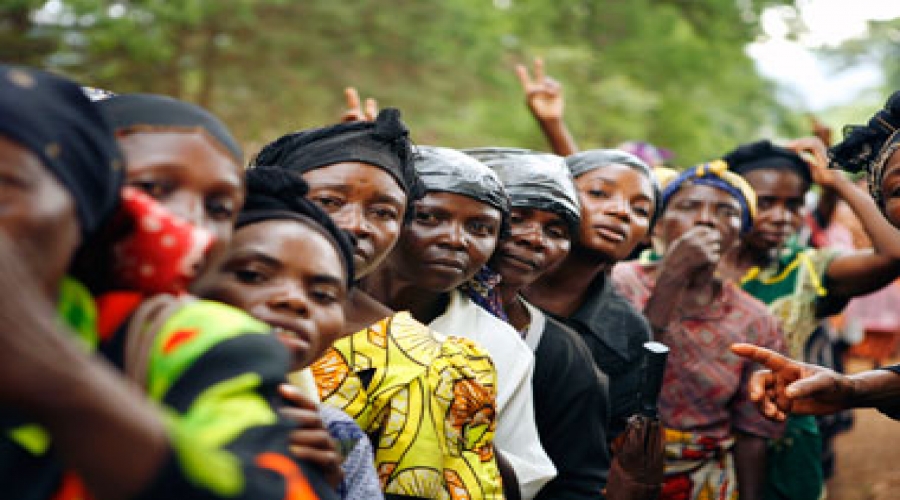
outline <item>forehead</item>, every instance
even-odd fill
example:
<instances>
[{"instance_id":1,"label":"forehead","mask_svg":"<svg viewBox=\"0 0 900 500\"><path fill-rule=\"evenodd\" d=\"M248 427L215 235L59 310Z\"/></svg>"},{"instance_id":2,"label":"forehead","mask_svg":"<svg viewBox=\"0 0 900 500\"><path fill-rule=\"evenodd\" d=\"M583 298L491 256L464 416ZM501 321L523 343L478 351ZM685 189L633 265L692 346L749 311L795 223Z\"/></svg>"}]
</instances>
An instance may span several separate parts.
<instances>
[{"instance_id":1,"label":"forehead","mask_svg":"<svg viewBox=\"0 0 900 500\"><path fill-rule=\"evenodd\" d=\"M687 183L672 195L668 205L681 202L693 202L711 204L729 204L740 208L740 203L733 195L722 189L708 185Z\"/></svg>"},{"instance_id":2,"label":"forehead","mask_svg":"<svg viewBox=\"0 0 900 500\"><path fill-rule=\"evenodd\" d=\"M809 187L803 179L796 173L786 169L775 169L764 168L753 170L742 175L756 192L758 196L773 197L795 198L804 196Z\"/></svg>"},{"instance_id":3,"label":"forehead","mask_svg":"<svg viewBox=\"0 0 900 500\"><path fill-rule=\"evenodd\" d=\"M365 187L383 193L406 198L405 193L395 178L382 168L361 162L342 162L336 164L328 165L303 172L302 176L313 189L318 188Z\"/></svg>"},{"instance_id":4,"label":"forehead","mask_svg":"<svg viewBox=\"0 0 900 500\"><path fill-rule=\"evenodd\" d=\"M612 164L607 166L594 169L579 176L575 179L576 184L580 186L587 185L597 182L602 182L624 187L629 187L633 190L638 190L649 197L653 195L652 183L645 173L626 165L616 164Z\"/></svg>"},{"instance_id":5,"label":"forehead","mask_svg":"<svg viewBox=\"0 0 900 500\"><path fill-rule=\"evenodd\" d=\"M427 193L424 198L416 202L416 208L423 209L438 210L458 216L467 217L471 217L475 216L501 219L501 213L498 209L489 204L468 196L455 193L433 191Z\"/></svg>"},{"instance_id":6,"label":"forehead","mask_svg":"<svg viewBox=\"0 0 900 500\"><path fill-rule=\"evenodd\" d=\"M564 218L556 212L537 208L520 206L520 207L511 207L511 214L516 216L517 218L526 220L527 221L537 221L546 223L551 222L564 222Z\"/></svg>"},{"instance_id":7,"label":"forehead","mask_svg":"<svg viewBox=\"0 0 900 500\"><path fill-rule=\"evenodd\" d=\"M246 225L236 230L228 252L233 257L244 255L262 255L278 263L288 269L317 274L332 274L342 279L345 274L341 257L333 242L319 231L300 221L284 219L285 220L269 220Z\"/></svg>"},{"instance_id":8,"label":"forehead","mask_svg":"<svg viewBox=\"0 0 900 500\"><path fill-rule=\"evenodd\" d=\"M118 141L126 157L129 173L133 174L141 168L155 166L184 167L184 172L206 177L212 180L223 181L240 184L242 177L242 170L236 159L229 154L213 139L202 131L188 131L182 132L170 131L134 132L119 136Z\"/></svg>"}]
</instances>

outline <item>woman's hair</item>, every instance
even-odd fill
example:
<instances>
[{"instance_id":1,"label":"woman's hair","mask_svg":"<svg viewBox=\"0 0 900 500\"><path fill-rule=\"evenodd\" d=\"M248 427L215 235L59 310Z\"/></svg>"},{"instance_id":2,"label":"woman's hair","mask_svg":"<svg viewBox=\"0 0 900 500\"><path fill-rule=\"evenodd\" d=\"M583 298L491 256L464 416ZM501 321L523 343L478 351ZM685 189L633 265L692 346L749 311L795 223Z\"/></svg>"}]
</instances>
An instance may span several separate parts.
<instances>
[{"instance_id":1,"label":"woman's hair","mask_svg":"<svg viewBox=\"0 0 900 500\"><path fill-rule=\"evenodd\" d=\"M829 152L833 164L837 164L840 168L852 172L866 171L870 194L881 206L882 202L880 190L885 165L891 156L900 146L900 136L897 132L900 127L900 90L890 96L883 108L872 116L866 125L849 125L844 128L845 139L831 148Z\"/></svg>"},{"instance_id":2,"label":"woman's hair","mask_svg":"<svg viewBox=\"0 0 900 500\"><path fill-rule=\"evenodd\" d=\"M278 167L257 166L249 169L246 174L247 196L243 208L236 221L236 229L252 224L272 220L292 220L306 225L323 235L334 247L341 259L346 273L348 286L352 286L354 275L353 259L355 243L352 235L340 229L326 212L304 196L308 191L308 185L297 173Z\"/></svg>"}]
</instances>

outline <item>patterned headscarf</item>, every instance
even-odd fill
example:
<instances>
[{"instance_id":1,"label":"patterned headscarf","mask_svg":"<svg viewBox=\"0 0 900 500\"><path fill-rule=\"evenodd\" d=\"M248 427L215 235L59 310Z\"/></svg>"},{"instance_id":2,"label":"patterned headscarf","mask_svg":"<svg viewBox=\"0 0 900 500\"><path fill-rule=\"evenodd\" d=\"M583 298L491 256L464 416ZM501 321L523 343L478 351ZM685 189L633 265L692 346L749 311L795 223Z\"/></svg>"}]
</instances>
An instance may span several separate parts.
<instances>
[{"instance_id":1,"label":"patterned headscarf","mask_svg":"<svg viewBox=\"0 0 900 500\"><path fill-rule=\"evenodd\" d=\"M663 211L675 193L687 185L704 185L714 187L729 193L738 201L742 208L742 233L747 233L751 228L756 215L756 194L748 183L740 176L728 170L728 164L721 160L718 160L688 168L668 184L662 194Z\"/></svg>"}]
</instances>

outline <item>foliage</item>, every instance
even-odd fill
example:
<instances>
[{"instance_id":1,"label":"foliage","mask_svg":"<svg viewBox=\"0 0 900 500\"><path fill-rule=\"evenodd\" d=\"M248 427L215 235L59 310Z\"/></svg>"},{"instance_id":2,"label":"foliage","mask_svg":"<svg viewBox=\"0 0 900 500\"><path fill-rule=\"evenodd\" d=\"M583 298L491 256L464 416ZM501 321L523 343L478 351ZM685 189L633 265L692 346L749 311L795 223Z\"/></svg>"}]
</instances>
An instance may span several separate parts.
<instances>
[{"instance_id":1,"label":"foliage","mask_svg":"<svg viewBox=\"0 0 900 500\"><path fill-rule=\"evenodd\" d=\"M280 0L0 0L0 56L3 60L50 67L88 84L121 92L159 92L202 103L224 118L251 151L284 132L334 122L343 108L342 87L355 84L363 95L377 97L381 105L401 107L418 143L438 143L449 146L514 145L543 149L547 147L526 109L512 68L542 54L552 75L564 84L568 100L567 121L583 147L610 146L629 139L644 139L675 150L682 165L704 160L764 133L794 133L796 121L775 101L772 86L758 75L743 47L757 34L756 15L767 3L749 0L486 0L302 1Z\"/></svg>"}]
</instances>

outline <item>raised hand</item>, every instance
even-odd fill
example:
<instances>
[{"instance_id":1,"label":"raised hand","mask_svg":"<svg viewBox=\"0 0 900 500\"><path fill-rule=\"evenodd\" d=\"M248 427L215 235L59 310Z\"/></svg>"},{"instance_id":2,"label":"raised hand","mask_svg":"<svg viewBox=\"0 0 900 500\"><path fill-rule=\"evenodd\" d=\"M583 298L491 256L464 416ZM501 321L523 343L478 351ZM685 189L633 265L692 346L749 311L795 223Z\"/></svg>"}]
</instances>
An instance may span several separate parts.
<instances>
[{"instance_id":1,"label":"raised hand","mask_svg":"<svg viewBox=\"0 0 900 500\"><path fill-rule=\"evenodd\" d=\"M738 355L759 363L768 369L755 372L751 377L749 391L750 397L757 405L761 413L772 420L784 421L789 413L816 415L826 415L850 407L856 391L856 384L853 379L824 367L792 360L774 351L749 344L738 343L731 346L731 350Z\"/></svg>"},{"instance_id":2,"label":"raised hand","mask_svg":"<svg viewBox=\"0 0 900 500\"><path fill-rule=\"evenodd\" d=\"M378 106L377 101L373 98L367 98L363 107L361 103L357 89L353 87L346 87L344 91L347 108L341 118L341 122L368 121L374 121L378 113Z\"/></svg>"},{"instance_id":3,"label":"raised hand","mask_svg":"<svg viewBox=\"0 0 900 500\"><path fill-rule=\"evenodd\" d=\"M803 157L809 166L813 181L823 187L828 188L834 188L838 182L845 179L841 171L828 168L829 163L826 145L819 137L807 137L790 141L786 144L786 148L791 150Z\"/></svg>"},{"instance_id":4,"label":"raised hand","mask_svg":"<svg viewBox=\"0 0 900 500\"><path fill-rule=\"evenodd\" d=\"M282 415L298 425L290 436L290 451L295 458L308 461L317 465L322 468L326 479L334 488L343 480L342 459L336 443L331 437L318 412L317 404L294 387L284 383L280 388L281 395L289 405L281 410Z\"/></svg>"},{"instance_id":5,"label":"raised hand","mask_svg":"<svg viewBox=\"0 0 900 500\"><path fill-rule=\"evenodd\" d=\"M722 256L721 234L717 230L707 226L701 225L693 227L676 240L670 244L660 265L661 273L681 279L686 283L690 282L693 277L699 275L701 271L715 269Z\"/></svg>"},{"instance_id":6,"label":"raised hand","mask_svg":"<svg viewBox=\"0 0 900 500\"><path fill-rule=\"evenodd\" d=\"M516 72L526 97L526 101L529 108L538 121L561 120L563 115L564 107L564 99L562 85L552 78L545 75L543 58L536 57L534 61L534 78L532 78L527 67L521 63L516 66Z\"/></svg>"}]
</instances>

